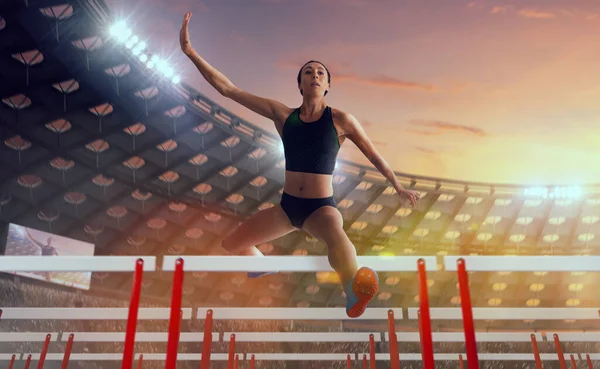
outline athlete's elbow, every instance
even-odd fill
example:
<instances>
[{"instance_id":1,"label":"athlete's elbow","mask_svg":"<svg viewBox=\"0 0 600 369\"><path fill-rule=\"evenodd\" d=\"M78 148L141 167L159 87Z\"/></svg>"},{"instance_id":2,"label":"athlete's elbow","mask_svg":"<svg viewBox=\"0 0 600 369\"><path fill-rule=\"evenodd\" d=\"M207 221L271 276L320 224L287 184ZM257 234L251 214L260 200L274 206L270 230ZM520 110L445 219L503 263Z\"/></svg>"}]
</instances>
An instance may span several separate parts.
<instances>
[{"instance_id":1,"label":"athlete's elbow","mask_svg":"<svg viewBox=\"0 0 600 369\"><path fill-rule=\"evenodd\" d=\"M229 90L226 86L222 86L218 85L216 87L217 92L222 96L228 98L229 98L231 94L230 89Z\"/></svg>"},{"instance_id":2,"label":"athlete's elbow","mask_svg":"<svg viewBox=\"0 0 600 369\"><path fill-rule=\"evenodd\" d=\"M228 98L232 98L234 94L237 87L234 85L230 83L222 83L224 84L219 84L216 89L223 97Z\"/></svg>"}]
</instances>

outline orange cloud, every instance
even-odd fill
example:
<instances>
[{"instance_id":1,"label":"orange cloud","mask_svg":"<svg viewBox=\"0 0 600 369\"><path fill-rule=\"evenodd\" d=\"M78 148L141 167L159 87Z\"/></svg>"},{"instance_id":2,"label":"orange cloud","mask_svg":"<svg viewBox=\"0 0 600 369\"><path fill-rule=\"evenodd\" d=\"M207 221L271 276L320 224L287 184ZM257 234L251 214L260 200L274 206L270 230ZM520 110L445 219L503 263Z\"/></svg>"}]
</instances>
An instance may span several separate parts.
<instances>
[{"instance_id":1,"label":"orange cloud","mask_svg":"<svg viewBox=\"0 0 600 369\"><path fill-rule=\"evenodd\" d=\"M430 154L437 154L438 152L432 149L427 148L423 147L415 147L416 150L423 153Z\"/></svg>"},{"instance_id":2,"label":"orange cloud","mask_svg":"<svg viewBox=\"0 0 600 369\"><path fill-rule=\"evenodd\" d=\"M503 14L508 12L510 8L510 6L494 6L490 11L491 14L499 14L503 13Z\"/></svg>"},{"instance_id":3,"label":"orange cloud","mask_svg":"<svg viewBox=\"0 0 600 369\"><path fill-rule=\"evenodd\" d=\"M335 76L335 80L340 81L346 81L371 85L379 87L389 88L408 89L417 89L429 91L437 90L435 86L413 82L400 80L392 77L386 76L380 76L369 78L362 77L351 74L339 74Z\"/></svg>"},{"instance_id":4,"label":"orange cloud","mask_svg":"<svg viewBox=\"0 0 600 369\"><path fill-rule=\"evenodd\" d=\"M404 131L409 133L426 136L435 136L440 135L443 133L438 131L436 132L428 131L413 129L404 129Z\"/></svg>"},{"instance_id":5,"label":"orange cloud","mask_svg":"<svg viewBox=\"0 0 600 369\"><path fill-rule=\"evenodd\" d=\"M549 19L557 17L554 13L550 12L546 12L540 11L533 9L522 9L518 12L519 16L521 16L526 18L545 19Z\"/></svg>"},{"instance_id":6,"label":"orange cloud","mask_svg":"<svg viewBox=\"0 0 600 369\"><path fill-rule=\"evenodd\" d=\"M378 87L404 89L417 89L429 91L434 91L438 88L435 86L415 82L399 80L399 79L383 75L371 78L358 76L351 73L345 73L343 72L349 70L349 65L345 63L329 63L323 61L332 74L332 83L338 82L340 81L372 85ZM276 63L276 67L286 70L298 70L307 60L295 60L288 59L284 60L278 60Z\"/></svg>"},{"instance_id":7,"label":"orange cloud","mask_svg":"<svg viewBox=\"0 0 600 369\"><path fill-rule=\"evenodd\" d=\"M537 19L549 19L556 18L556 13L549 11L543 11L531 8L525 8L518 10L512 5L505 5L501 6L493 6L490 11L491 14L500 14L515 13L519 16L526 18ZM563 13L569 15L573 15L572 13L565 10L563 10Z\"/></svg>"},{"instance_id":8,"label":"orange cloud","mask_svg":"<svg viewBox=\"0 0 600 369\"><path fill-rule=\"evenodd\" d=\"M438 135L450 131L467 133L482 137L487 136L487 134L480 128L463 125L459 125L447 122L435 121L413 120L408 123L416 126L429 128L434 130L433 132L429 131L421 131L413 130L413 133L421 134L426 135Z\"/></svg>"}]
</instances>

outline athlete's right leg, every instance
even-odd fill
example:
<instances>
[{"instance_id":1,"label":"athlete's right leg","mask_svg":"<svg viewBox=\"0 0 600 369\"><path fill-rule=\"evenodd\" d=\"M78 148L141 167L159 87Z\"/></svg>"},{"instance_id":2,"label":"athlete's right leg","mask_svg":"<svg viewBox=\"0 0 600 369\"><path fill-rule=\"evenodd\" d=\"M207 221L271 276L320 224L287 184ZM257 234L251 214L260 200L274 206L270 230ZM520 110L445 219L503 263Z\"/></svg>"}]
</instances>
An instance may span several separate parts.
<instances>
[{"instance_id":1,"label":"athlete's right leg","mask_svg":"<svg viewBox=\"0 0 600 369\"><path fill-rule=\"evenodd\" d=\"M225 250L237 255L245 255L262 256L262 254L255 246L274 240L298 229L293 226L280 205L276 205L270 208L257 212L249 218L230 234L223 239L222 245Z\"/></svg>"}]
</instances>

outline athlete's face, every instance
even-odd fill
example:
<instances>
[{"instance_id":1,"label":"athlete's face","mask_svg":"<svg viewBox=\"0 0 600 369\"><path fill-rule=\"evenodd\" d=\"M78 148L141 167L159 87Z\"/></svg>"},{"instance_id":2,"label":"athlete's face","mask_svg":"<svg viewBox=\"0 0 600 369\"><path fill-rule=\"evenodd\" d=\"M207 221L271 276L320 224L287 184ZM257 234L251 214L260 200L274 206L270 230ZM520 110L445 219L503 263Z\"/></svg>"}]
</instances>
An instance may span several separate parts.
<instances>
[{"instance_id":1,"label":"athlete's face","mask_svg":"<svg viewBox=\"0 0 600 369\"><path fill-rule=\"evenodd\" d=\"M302 69L301 76L301 82L298 88L302 90L304 96L324 96L326 91L330 90L330 85L328 82L328 75L326 70L322 64L314 62L308 64Z\"/></svg>"}]
</instances>

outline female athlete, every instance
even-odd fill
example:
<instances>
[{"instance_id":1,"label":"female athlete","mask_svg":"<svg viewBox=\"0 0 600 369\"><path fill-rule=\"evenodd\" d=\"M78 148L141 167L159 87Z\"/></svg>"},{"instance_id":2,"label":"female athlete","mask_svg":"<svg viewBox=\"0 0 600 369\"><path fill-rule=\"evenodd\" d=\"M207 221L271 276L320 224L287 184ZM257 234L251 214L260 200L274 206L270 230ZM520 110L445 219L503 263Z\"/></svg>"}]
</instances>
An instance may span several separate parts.
<instances>
[{"instance_id":1,"label":"female athlete","mask_svg":"<svg viewBox=\"0 0 600 369\"><path fill-rule=\"evenodd\" d=\"M187 13L184 17L180 33L180 45L183 52L194 64L202 75L220 94L273 121L283 143L286 169L284 186L280 204L254 214L223 240L222 245L229 252L240 255L263 256L256 246L283 236L293 231L302 229L327 245L329 262L340 278L347 296L346 313L351 318L359 317L378 290L378 275L371 269L366 267L358 268L355 248L343 229L343 218L337 209L333 194L332 176L338 152L345 139L351 140L393 186L399 196L414 206L419 199L418 192L405 190L396 178L392 169L378 152L355 117L348 113L328 106L324 99L330 89L331 75L323 63L311 61L302 66L297 77L298 88L303 100L300 108L291 108L277 101L256 96L237 87L224 75L213 67L194 50L190 41L188 29L191 13ZM270 273L248 273L252 277Z\"/></svg>"}]
</instances>

